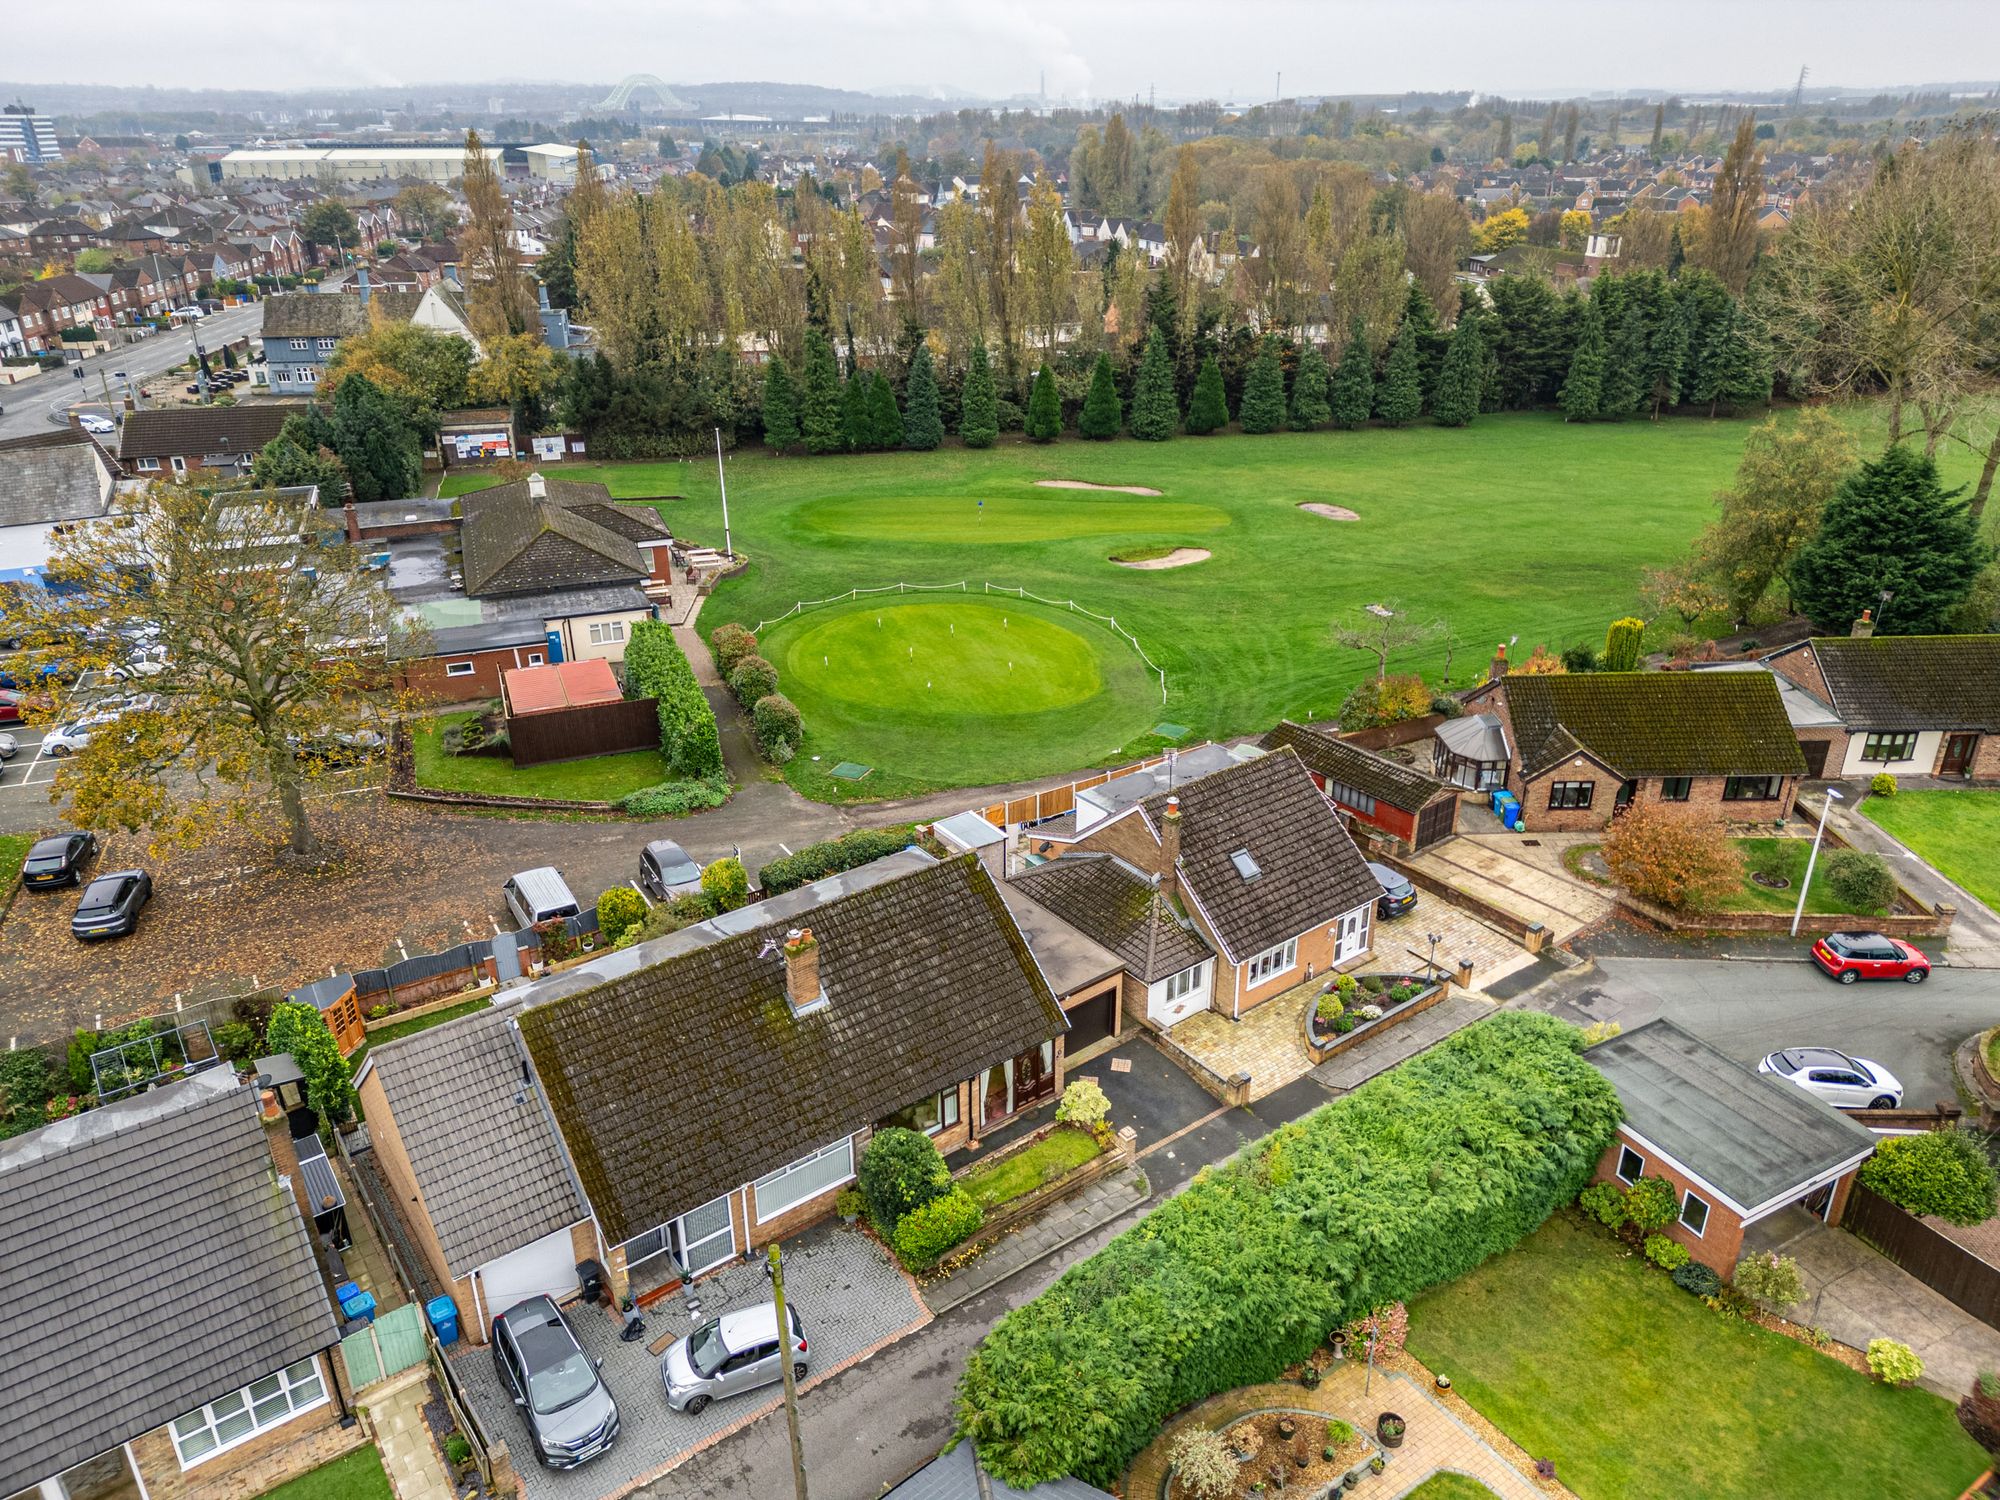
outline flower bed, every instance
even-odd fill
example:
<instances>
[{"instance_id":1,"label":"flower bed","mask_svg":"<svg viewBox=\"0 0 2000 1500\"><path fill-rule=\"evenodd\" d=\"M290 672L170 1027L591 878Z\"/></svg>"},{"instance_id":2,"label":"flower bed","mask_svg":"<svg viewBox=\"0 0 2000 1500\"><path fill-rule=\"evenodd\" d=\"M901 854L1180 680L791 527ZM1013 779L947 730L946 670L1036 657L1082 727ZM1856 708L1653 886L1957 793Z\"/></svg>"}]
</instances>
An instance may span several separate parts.
<instances>
[{"instance_id":1,"label":"flower bed","mask_svg":"<svg viewBox=\"0 0 2000 1500\"><path fill-rule=\"evenodd\" d=\"M1375 1032L1390 1029L1442 1000L1449 981L1411 974L1370 974L1361 976L1341 975L1328 980L1313 1003L1301 1011L1305 1044L1315 1063L1343 1052Z\"/></svg>"},{"instance_id":2,"label":"flower bed","mask_svg":"<svg viewBox=\"0 0 2000 1500\"><path fill-rule=\"evenodd\" d=\"M1229 1459L1238 1466L1233 1485L1219 1492L1227 1500L1274 1500L1278 1496L1318 1497L1337 1493L1348 1475L1364 1475L1375 1444L1343 1420L1305 1409L1273 1408L1250 1412L1219 1431ZM1189 1484L1177 1468L1170 1470L1161 1489L1160 1500L1210 1500L1218 1491Z\"/></svg>"}]
</instances>

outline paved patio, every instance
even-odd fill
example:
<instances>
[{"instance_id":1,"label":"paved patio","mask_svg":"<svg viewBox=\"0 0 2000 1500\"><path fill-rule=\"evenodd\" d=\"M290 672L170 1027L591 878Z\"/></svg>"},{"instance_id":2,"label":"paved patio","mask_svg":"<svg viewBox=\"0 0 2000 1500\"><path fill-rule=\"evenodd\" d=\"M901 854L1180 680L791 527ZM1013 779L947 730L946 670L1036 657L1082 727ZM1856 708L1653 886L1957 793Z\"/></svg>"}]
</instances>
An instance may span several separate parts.
<instances>
[{"instance_id":1,"label":"paved patio","mask_svg":"<svg viewBox=\"0 0 2000 1500\"><path fill-rule=\"evenodd\" d=\"M461 1346L451 1361L490 1435L506 1441L520 1471L527 1500L593 1500L615 1496L663 1473L698 1450L782 1404L780 1386L715 1403L696 1417L673 1412L666 1406L658 1360L647 1347L668 1331L684 1337L693 1327L678 1299L670 1299L646 1314L647 1338L630 1344L618 1341L619 1321L601 1308L572 1308L568 1319L587 1352L601 1362L603 1377L619 1405L622 1433L611 1451L576 1470L554 1471L535 1463L523 1423L499 1382L488 1347ZM893 1340L916 1330L931 1320L913 1285L866 1234L823 1224L787 1242L784 1260L788 1301L797 1309L807 1335L813 1368L804 1393ZM697 1284L705 1317L768 1301L770 1293L760 1258L735 1264Z\"/></svg>"},{"instance_id":2,"label":"paved patio","mask_svg":"<svg viewBox=\"0 0 2000 1500\"><path fill-rule=\"evenodd\" d=\"M1555 943L1565 942L1578 931L1612 913L1614 902L1604 893L1560 870L1560 850L1572 843L1600 841L1594 835L1532 834L1462 835L1430 847L1410 857L1406 863L1526 922L1541 922Z\"/></svg>"}]
</instances>

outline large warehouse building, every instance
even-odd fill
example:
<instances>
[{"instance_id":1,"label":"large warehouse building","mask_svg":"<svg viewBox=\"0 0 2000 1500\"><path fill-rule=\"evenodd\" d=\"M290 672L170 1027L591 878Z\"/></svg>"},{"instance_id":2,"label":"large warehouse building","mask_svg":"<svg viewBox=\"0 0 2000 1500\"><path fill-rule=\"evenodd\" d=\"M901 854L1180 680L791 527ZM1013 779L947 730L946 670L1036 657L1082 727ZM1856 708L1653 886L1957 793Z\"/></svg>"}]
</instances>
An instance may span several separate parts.
<instances>
[{"instance_id":1,"label":"large warehouse building","mask_svg":"<svg viewBox=\"0 0 2000 1500\"><path fill-rule=\"evenodd\" d=\"M429 146L347 146L237 149L224 154L219 163L221 181L298 180L358 183L379 180L415 179L443 184L463 175L465 154L462 145ZM541 144L533 145L489 145L482 152L503 176L532 178L567 184L574 181L577 153L575 145Z\"/></svg>"}]
</instances>

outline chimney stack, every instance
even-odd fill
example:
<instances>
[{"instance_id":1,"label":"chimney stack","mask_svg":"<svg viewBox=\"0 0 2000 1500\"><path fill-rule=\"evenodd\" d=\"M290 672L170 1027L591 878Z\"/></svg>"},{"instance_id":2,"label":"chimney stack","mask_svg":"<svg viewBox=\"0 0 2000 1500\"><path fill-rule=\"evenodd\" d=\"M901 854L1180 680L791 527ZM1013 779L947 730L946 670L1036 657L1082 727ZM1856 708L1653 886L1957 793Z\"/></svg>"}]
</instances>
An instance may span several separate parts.
<instances>
[{"instance_id":1,"label":"chimney stack","mask_svg":"<svg viewBox=\"0 0 2000 1500\"><path fill-rule=\"evenodd\" d=\"M1875 624L1872 617L1872 609L1864 609L1860 617L1852 623L1851 632L1851 638L1864 639L1872 637L1875 629Z\"/></svg>"},{"instance_id":2,"label":"chimney stack","mask_svg":"<svg viewBox=\"0 0 2000 1500\"><path fill-rule=\"evenodd\" d=\"M1180 853L1181 833L1181 818L1179 796L1170 794L1167 799L1160 835L1162 862L1162 883L1164 891L1170 898L1177 897L1178 889L1177 865Z\"/></svg>"},{"instance_id":3,"label":"chimney stack","mask_svg":"<svg viewBox=\"0 0 2000 1500\"><path fill-rule=\"evenodd\" d=\"M786 975L786 1000L795 1018L827 1005L828 999L819 975L819 946L809 928L794 928L787 933L783 946Z\"/></svg>"},{"instance_id":4,"label":"chimney stack","mask_svg":"<svg viewBox=\"0 0 2000 1500\"><path fill-rule=\"evenodd\" d=\"M371 288L369 271L367 265L363 264L358 267L358 287L361 304L365 309L370 304Z\"/></svg>"},{"instance_id":5,"label":"chimney stack","mask_svg":"<svg viewBox=\"0 0 2000 1500\"><path fill-rule=\"evenodd\" d=\"M1496 653L1488 667L1488 681L1498 681L1508 674L1507 646L1504 642L1496 646Z\"/></svg>"},{"instance_id":6,"label":"chimney stack","mask_svg":"<svg viewBox=\"0 0 2000 1500\"><path fill-rule=\"evenodd\" d=\"M356 504L350 492L343 501L343 514L346 539L350 545L357 544L361 541L361 531Z\"/></svg>"}]
</instances>

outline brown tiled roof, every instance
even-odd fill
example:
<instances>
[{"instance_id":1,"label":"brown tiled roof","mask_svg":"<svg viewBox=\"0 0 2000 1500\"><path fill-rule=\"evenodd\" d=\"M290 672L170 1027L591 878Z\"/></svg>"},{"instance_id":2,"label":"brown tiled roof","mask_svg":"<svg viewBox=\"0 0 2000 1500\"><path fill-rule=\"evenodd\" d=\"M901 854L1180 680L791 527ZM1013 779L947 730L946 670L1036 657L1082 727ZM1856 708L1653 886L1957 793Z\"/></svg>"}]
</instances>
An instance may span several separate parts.
<instances>
[{"instance_id":1,"label":"brown tiled roof","mask_svg":"<svg viewBox=\"0 0 2000 1500\"><path fill-rule=\"evenodd\" d=\"M636 543L671 540L672 532L658 511L647 505L600 503L584 503L571 506L572 512Z\"/></svg>"},{"instance_id":2,"label":"brown tiled roof","mask_svg":"<svg viewBox=\"0 0 2000 1500\"><path fill-rule=\"evenodd\" d=\"M1534 776L1581 750L1625 777L1804 774L1805 763L1773 676L1760 672L1627 672L1553 675L1515 675L1504 678L1504 690L1524 774Z\"/></svg>"},{"instance_id":3,"label":"brown tiled roof","mask_svg":"<svg viewBox=\"0 0 2000 1500\"><path fill-rule=\"evenodd\" d=\"M610 1241L620 1243L1064 1031L1066 1022L988 872L968 854L819 905L806 920L817 940L826 1007L795 1017L786 999L784 958L773 945L791 924L786 921L736 934L523 1012L520 1027L581 1180Z\"/></svg>"},{"instance_id":4,"label":"brown tiled roof","mask_svg":"<svg viewBox=\"0 0 2000 1500\"><path fill-rule=\"evenodd\" d=\"M361 334L370 327L370 312L358 296L313 292L277 293L264 299L261 329L261 337L346 337Z\"/></svg>"},{"instance_id":5,"label":"brown tiled roof","mask_svg":"<svg viewBox=\"0 0 2000 1500\"><path fill-rule=\"evenodd\" d=\"M1379 898L1380 889L1340 820L1312 782L1296 752L1287 748L1178 786L1182 824L1180 840L1182 876L1236 961L1241 961ZM1160 828L1169 794L1162 792L1140 804L1153 827ZM1245 850L1261 872L1249 879L1239 872L1231 855Z\"/></svg>"},{"instance_id":6,"label":"brown tiled roof","mask_svg":"<svg viewBox=\"0 0 2000 1500\"><path fill-rule=\"evenodd\" d=\"M1440 794L1453 790L1446 782L1345 741L1333 734L1286 720L1265 736L1263 743L1267 750L1290 746L1309 769L1402 810L1417 811Z\"/></svg>"},{"instance_id":7,"label":"brown tiled roof","mask_svg":"<svg viewBox=\"0 0 2000 1500\"><path fill-rule=\"evenodd\" d=\"M462 544L465 593L477 597L634 581L649 571L635 542L595 521L586 513L605 497L602 485L546 480L544 496L536 498L525 480L469 494L462 499Z\"/></svg>"},{"instance_id":8,"label":"brown tiled roof","mask_svg":"<svg viewBox=\"0 0 2000 1500\"><path fill-rule=\"evenodd\" d=\"M1111 855L1085 852L1056 858L1014 878L1010 883L1066 923L1113 952L1136 978L1150 984L1213 956L1206 942L1173 913L1151 879Z\"/></svg>"},{"instance_id":9,"label":"brown tiled roof","mask_svg":"<svg viewBox=\"0 0 2000 1500\"><path fill-rule=\"evenodd\" d=\"M161 407L127 413L121 433L120 456L126 462L139 457L165 458L177 455L195 457L256 451L275 438L287 417L307 409L304 402L244 403L228 407Z\"/></svg>"},{"instance_id":10,"label":"brown tiled roof","mask_svg":"<svg viewBox=\"0 0 2000 1500\"><path fill-rule=\"evenodd\" d=\"M1949 636L1895 636L1815 638L1811 644L1837 711L1849 728L1873 730L2000 730L2000 634Z\"/></svg>"}]
</instances>

